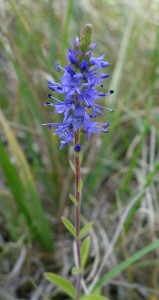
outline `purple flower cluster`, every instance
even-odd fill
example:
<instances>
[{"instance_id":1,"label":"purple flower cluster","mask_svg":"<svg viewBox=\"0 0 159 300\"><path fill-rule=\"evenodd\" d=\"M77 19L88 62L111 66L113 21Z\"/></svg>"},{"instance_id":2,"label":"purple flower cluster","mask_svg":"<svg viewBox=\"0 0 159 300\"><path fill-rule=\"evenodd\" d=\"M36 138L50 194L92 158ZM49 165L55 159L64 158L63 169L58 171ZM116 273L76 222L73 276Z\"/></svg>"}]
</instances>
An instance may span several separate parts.
<instances>
[{"instance_id":1,"label":"purple flower cluster","mask_svg":"<svg viewBox=\"0 0 159 300\"><path fill-rule=\"evenodd\" d=\"M96 119L99 114L103 114L103 110L108 110L112 112L112 110L95 103L101 98L113 93L114 93L113 89L106 93L100 91L103 86L102 82L110 75L101 71L101 70L109 66L109 62L104 61L104 55L96 58L91 56L92 52L96 47L96 44L92 44L86 52L81 51L80 40L77 36L74 42L74 48L70 48L67 55L68 61L68 65L64 68L57 64L56 67L57 71L63 70L63 73L60 84L52 81L48 81L48 88L57 94L63 94L65 100L61 101L50 94L47 96L55 101L53 103L49 102L44 103L47 106L53 106L56 112L54 113L63 114L63 121L60 123L48 123L42 125L47 125L51 129L59 136L61 144L60 149L64 148L65 144L72 142L77 131L83 132L87 134L87 138L89 139L91 134L106 133L108 132L107 128L110 123L105 123L97 122Z\"/></svg>"}]
</instances>

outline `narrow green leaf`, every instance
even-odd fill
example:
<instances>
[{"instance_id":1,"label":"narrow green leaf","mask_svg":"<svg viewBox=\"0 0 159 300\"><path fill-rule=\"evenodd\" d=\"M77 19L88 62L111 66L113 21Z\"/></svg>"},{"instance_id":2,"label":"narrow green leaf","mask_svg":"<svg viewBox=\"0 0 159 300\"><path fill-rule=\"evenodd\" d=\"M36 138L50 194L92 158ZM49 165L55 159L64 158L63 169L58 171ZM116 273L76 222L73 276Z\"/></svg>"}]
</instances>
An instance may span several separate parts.
<instances>
[{"instance_id":1,"label":"narrow green leaf","mask_svg":"<svg viewBox=\"0 0 159 300\"><path fill-rule=\"evenodd\" d=\"M80 300L108 300L108 298L98 295L89 295L82 297L82 299Z\"/></svg>"},{"instance_id":2,"label":"narrow green leaf","mask_svg":"<svg viewBox=\"0 0 159 300\"><path fill-rule=\"evenodd\" d=\"M88 237L83 241L81 249L81 260L82 268L84 268L88 257L88 255L90 244L90 237Z\"/></svg>"},{"instance_id":3,"label":"narrow green leaf","mask_svg":"<svg viewBox=\"0 0 159 300\"><path fill-rule=\"evenodd\" d=\"M69 194L69 195L70 200L75 204L73 205L78 206L80 204L78 202L72 194Z\"/></svg>"},{"instance_id":4,"label":"narrow green leaf","mask_svg":"<svg viewBox=\"0 0 159 300\"><path fill-rule=\"evenodd\" d=\"M67 218L63 217L61 218L64 225L68 230L69 231L71 232L74 237L75 237L76 232L75 234L75 228L72 224Z\"/></svg>"},{"instance_id":5,"label":"narrow green leaf","mask_svg":"<svg viewBox=\"0 0 159 300\"><path fill-rule=\"evenodd\" d=\"M154 242L140 250L130 257L128 258L124 261L118 265L100 279L97 283L95 287L95 289L102 286L102 285L106 283L111 279L115 277L117 275L122 271L139 259L148 253L154 250L159 247L159 240L158 240Z\"/></svg>"},{"instance_id":6,"label":"narrow green leaf","mask_svg":"<svg viewBox=\"0 0 159 300\"><path fill-rule=\"evenodd\" d=\"M71 160L69 160L69 163L72 170L75 175L75 167Z\"/></svg>"},{"instance_id":7,"label":"narrow green leaf","mask_svg":"<svg viewBox=\"0 0 159 300\"><path fill-rule=\"evenodd\" d=\"M75 298L75 294L76 294L74 286L67 280L53 273L45 272L47 273L44 273L46 279L48 279L50 281L62 290L73 299Z\"/></svg>"},{"instance_id":8,"label":"narrow green leaf","mask_svg":"<svg viewBox=\"0 0 159 300\"><path fill-rule=\"evenodd\" d=\"M87 231L88 233L88 230L92 227L93 223L94 222L90 222L86 224L80 231L80 238L82 238Z\"/></svg>"},{"instance_id":9,"label":"narrow green leaf","mask_svg":"<svg viewBox=\"0 0 159 300\"><path fill-rule=\"evenodd\" d=\"M81 193L83 185L82 180L83 179L80 179L78 188L78 192Z\"/></svg>"}]
</instances>

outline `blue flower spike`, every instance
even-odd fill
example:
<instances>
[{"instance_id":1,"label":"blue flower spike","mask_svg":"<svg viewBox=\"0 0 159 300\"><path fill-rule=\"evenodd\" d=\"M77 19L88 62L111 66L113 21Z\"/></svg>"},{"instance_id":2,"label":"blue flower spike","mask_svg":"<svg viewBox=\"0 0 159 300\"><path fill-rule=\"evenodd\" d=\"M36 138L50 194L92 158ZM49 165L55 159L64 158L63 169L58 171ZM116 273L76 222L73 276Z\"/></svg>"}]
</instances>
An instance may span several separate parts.
<instances>
[{"instance_id":1,"label":"blue flower spike","mask_svg":"<svg viewBox=\"0 0 159 300\"><path fill-rule=\"evenodd\" d=\"M59 94L63 94L63 101L59 100L51 94L48 95L50 102L45 102L45 106L53 106L55 113L63 115L63 121L60 123L48 123L42 125L46 125L58 135L60 139L60 149L63 149L65 145L74 142L75 132L79 131L86 134L89 140L91 134L108 133L107 127L109 126L109 123L105 123L97 122L96 119L99 115L103 115L105 110L112 112L114 110L100 105L97 103L101 98L114 93L113 89L107 92L101 92L101 88L103 87L102 82L110 75L102 71L110 65L110 63L104 60L105 55L98 57L91 57L92 53L96 47L96 44L91 44L92 36L92 26L88 24L83 27L80 36L75 38L73 49L69 47L67 56L68 64L63 68L58 64L56 64L56 71L63 72L60 83L48 80L48 88L54 93ZM75 151L80 151L80 145L75 145ZM53 104L51 101L52 98Z\"/></svg>"}]
</instances>

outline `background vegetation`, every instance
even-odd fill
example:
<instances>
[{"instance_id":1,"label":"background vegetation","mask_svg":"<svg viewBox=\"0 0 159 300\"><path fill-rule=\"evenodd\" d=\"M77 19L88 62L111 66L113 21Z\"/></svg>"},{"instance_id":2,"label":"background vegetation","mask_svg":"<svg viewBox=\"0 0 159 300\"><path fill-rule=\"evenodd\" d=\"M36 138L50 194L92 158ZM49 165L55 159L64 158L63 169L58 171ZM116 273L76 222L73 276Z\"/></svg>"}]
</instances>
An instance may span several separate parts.
<instances>
[{"instance_id":1,"label":"background vegetation","mask_svg":"<svg viewBox=\"0 0 159 300\"><path fill-rule=\"evenodd\" d=\"M93 137L83 145L84 155L82 172L84 184L82 203L83 223L94 220L94 228L91 233L93 246L91 250L86 277L86 284L90 285L100 264L101 274L105 273L137 251L159 238L159 175L158 171L159 167L159 122L159 65L159 1L142 0L138 1L114 0L88 0L84 1L62 0L33 1L29 0L0 0L0 107L0 167L0 262L1 266L0 283L0 298L5 300L28 299L34 300L43 299L65 299L63 295L52 285L43 278L44 271L52 271L71 279L72 257L72 239L61 223L61 214L72 219L75 217L67 196L74 190L73 175L70 169L69 160L73 160L73 150L66 147L64 151L59 151L59 142L56 136L41 124L59 118L50 110L45 108L43 104L47 99L47 82L49 78L60 79L61 73L55 73L55 62L66 65L66 53L80 29L85 23L92 23L94 30L94 40L98 44L96 55L107 54L107 58L111 63L109 70L111 77L106 81L105 90L112 89L116 92L105 99L107 106L115 109L115 113L105 116L111 123L109 135ZM111 300L155 300L159 299L159 248L127 268L119 275L111 280L103 289L103 294Z\"/></svg>"}]
</instances>

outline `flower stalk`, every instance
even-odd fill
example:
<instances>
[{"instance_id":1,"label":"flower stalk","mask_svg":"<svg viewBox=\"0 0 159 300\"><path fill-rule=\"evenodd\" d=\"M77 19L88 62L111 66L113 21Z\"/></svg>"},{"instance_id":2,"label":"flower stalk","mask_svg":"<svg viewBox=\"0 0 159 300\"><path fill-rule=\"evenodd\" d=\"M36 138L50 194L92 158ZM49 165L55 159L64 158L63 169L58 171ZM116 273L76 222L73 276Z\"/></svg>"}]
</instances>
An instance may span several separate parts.
<instances>
[{"instance_id":1,"label":"flower stalk","mask_svg":"<svg viewBox=\"0 0 159 300\"><path fill-rule=\"evenodd\" d=\"M80 156L79 152L75 151L74 153L75 163L75 197L78 203L79 204L75 206L75 221L76 239L76 246L77 264L78 264L77 266L80 271L81 268L81 243L79 234L80 232L80 203L81 198L80 183ZM82 277L79 271L79 274L77 274L76 285L76 300L78 300L80 299L81 287L81 281ZM79 143L80 135L79 130L75 133L75 145L79 145Z\"/></svg>"}]
</instances>

